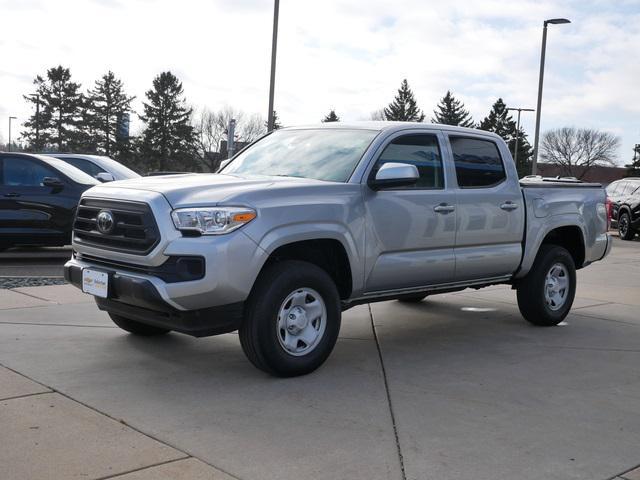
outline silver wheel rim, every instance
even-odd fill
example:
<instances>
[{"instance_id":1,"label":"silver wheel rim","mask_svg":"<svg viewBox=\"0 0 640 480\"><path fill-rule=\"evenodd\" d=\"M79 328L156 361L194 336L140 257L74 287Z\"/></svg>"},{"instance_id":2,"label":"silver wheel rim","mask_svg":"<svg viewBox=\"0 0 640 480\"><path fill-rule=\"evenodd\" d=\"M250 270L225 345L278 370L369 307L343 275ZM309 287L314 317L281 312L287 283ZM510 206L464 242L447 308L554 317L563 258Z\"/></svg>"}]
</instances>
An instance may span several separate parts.
<instances>
[{"instance_id":1,"label":"silver wheel rim","mask_svg":"<svg viewBox=\"0 0 640 480\"><path fill-rule=\"evenodd\" d=\"M628 223L628 219L626 215L623 215L620 220L619 225L619 232L622 237L626 236L628 231L629 224Z\"/></svg>"},{"instance_id":2,"label":"silver wheel rim","mask_svg":"<svg viewBox=\"0 0 640 480\"><path fill-rule=\"evenodd\" d=\"M289 354L295 356L303 356L313 351L320 342L325 332L327 320L327 311L324 301L319 293L311 288L306 287L297 289L288 295L282 303L278 313L276 332L278 340L282 348Z\"/></svg>"},{"instance_id":3,"label":"silver wheel rim","mask_svg":"<svg viewBox=\"0 0 640 480\"><path fill-rule=\"evenodd\" d=\"M547 305L551 310L556 311L563 307L567 300L570 284L570 280L567 268L562 263L555 263L548 272L545 279L545 300Z\"/></svg>"}]
</instances>

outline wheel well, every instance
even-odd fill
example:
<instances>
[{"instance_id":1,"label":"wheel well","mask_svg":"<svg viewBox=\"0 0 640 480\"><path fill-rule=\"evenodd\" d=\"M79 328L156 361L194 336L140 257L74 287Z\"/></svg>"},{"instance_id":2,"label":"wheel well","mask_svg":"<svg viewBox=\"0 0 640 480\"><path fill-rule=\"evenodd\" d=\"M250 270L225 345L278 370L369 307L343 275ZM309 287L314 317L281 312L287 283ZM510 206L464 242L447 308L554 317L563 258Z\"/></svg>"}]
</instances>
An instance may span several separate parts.
<instances>
[{"instance_id":1,"label":"wheel well","mask_svg":"<svg viewBox=\"0 0 640 480\"><path fill-rule=\"evenodd\" d=\"M585 249L583 237L581 229L577 226L567 226L557 228L549 232L545 237L542 244L552 244L564 247L571 255L577 268L581 268L585 259Z\"/></svg>"},{"instance_id":2,"label":"wheel well","mask_svg":"<svg viewBox=\"0 0 640 480\"><path fill-rule=\"evenodd\" d=\"M269 257L263 268L263 269L275 262L287 260L296 260L305 261L316 265L324 270L331 276L337 287L341 298L346 299L351 295L352 287L352 273L348 257L345 249L340 241L333 239L315 239L295 242L278 247Z\"/></svg>"}]
</instances>

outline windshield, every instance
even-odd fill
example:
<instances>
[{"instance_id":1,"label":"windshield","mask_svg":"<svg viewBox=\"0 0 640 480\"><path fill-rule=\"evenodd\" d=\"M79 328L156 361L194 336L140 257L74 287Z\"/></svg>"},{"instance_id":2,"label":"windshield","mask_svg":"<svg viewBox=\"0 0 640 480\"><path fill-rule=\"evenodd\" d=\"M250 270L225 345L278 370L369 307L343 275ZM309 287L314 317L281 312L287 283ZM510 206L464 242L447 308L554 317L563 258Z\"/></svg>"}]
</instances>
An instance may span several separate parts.
<instances>
[{"instance_id":1,"label":"windshield","mask_svg":"<svg viewBox=\"0 0 640 480\"><path fill-rule=\"evenodd\" d=\"M59 159L51 157L41 157L40 158L46 161L50 165L54 167L75 182L80 184L91 185L99 184L100 182L84 172L73 166Z\"/></svg>"},{"instance_id":2,"label":"windshield","mask_svg":"<svg viewBox=\"0 0 640 480\"><path fill-rule=\"evenodd\" d=\"M220 173L227 174L285 176L298 177L337 182L346 182L372 140L379 132L375 130L317 129L307 129L303 130L289 130L277 131L265 137L241 153L222 169Z\"/></svg>"}]
</instances>

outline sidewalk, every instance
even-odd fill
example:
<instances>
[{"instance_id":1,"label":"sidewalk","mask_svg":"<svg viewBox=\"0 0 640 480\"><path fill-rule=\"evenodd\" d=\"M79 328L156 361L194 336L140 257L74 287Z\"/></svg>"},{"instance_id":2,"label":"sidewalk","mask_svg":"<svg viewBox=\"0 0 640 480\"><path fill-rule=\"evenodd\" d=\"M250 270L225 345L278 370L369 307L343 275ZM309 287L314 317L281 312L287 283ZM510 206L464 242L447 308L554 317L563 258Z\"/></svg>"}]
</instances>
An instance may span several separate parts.
<instances>
[{"instance_id":1,"label":"sidewalk","mask_svg":"<svg viewBox=\"0 0 640 480\"><path fill-rule=\"evenodd\" d=\"M513 291L501 286L436 296L416 306L390 302L360 306L346 312L338 344L326 365L311 375L293 379L272 379L253 368L243 357L236 334L200 339L175 334L153 339L136 338L116 328L105 313L98 311L90 297L67 285L0 290L0 479L214 479L271 480L309 478L325 480L346 479L530 480L545 479L640 480L640 377L637 370L640 357L640 295L640 244L617 242L612 257L579 273L579 287L574 309L561 327L542 329L528 326L519 315Z\"/></svg>"}]
</instances>

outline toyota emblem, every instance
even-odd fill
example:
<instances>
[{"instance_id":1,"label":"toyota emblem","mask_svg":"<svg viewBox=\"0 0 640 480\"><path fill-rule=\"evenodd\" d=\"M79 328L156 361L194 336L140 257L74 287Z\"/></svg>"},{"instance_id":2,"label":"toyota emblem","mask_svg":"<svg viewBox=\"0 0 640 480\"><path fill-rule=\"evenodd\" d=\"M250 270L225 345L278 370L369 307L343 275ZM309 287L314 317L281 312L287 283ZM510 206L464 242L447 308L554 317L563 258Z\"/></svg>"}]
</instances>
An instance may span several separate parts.
<instances>
[{"instance_id":1,"label":"toyota emblem","mask_svg":"<svg viewBox=\"0 0 640 480\"><path fill-rule=\"evenodd\" d=\"M113 215L110 211L104 210L100 211L97 217L97 227L100 232L104 234L109 234L113 229L115 224L114 220Z\"/></svg>"}]
</instances>

